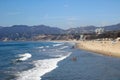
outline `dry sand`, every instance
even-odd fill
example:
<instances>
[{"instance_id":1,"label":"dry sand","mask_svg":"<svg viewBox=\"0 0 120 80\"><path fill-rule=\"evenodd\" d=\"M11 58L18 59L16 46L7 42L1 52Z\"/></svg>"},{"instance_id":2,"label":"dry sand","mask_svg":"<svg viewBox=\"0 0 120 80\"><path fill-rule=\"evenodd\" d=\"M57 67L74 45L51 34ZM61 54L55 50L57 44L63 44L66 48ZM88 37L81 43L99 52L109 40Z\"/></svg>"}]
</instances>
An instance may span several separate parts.
<instances>
[{"instance_id":1,"label":"dry sand","mask_svg":"<svg viewBox=\"0 0 120 80\"><path fill-rule=\"evenodd\" d=\"M111 41L80 41L76 42L77 49L78 48L90 51L102 54L110 56L119 57L120 57L120 41L115 42Z\"/></svg>"}]
</instances>

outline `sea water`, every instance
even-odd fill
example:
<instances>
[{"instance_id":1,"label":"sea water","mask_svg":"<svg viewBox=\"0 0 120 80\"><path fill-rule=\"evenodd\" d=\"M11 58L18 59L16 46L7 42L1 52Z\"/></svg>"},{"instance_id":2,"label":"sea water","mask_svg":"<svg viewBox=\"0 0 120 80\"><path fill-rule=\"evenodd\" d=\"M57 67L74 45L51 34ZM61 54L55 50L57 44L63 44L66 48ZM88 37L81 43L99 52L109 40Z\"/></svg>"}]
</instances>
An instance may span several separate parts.
<instances>
[{"instance_id":1,"label":"sea water","mask_svg":"<svg viewBox=\"0 0 120 80\"><path fill-rule=\"evenodd\" d=\"M68 43L58 42L0 42L0 80L40 80L43 75L51 71L57 67L57 63L62 60L69 56L72 52L69 51L69 49L74 45L66 44Z\"/></svg>"},{"instance_id":2,"label":"sea water","mask_svg":"<svg viewBox=\"0 0 120 80\"><path fill-rule=\"evenodd\" d=\"M60 42L0 42L0 80L120 80L120 58L118 58L107 56L102 55L95 53L90 52L77 49L74 48L74 43Z\"/></svg>"}]
</instances>

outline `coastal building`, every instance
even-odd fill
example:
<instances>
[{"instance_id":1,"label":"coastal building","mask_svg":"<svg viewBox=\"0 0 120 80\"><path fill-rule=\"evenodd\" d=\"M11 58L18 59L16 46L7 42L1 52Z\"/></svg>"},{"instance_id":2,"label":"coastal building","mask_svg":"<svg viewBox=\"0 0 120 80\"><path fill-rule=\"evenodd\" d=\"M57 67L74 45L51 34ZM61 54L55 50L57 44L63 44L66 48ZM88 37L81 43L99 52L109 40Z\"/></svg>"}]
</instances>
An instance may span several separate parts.
<instances>
[{"instance_id":1,"label":"coastal building","mask_svg":"<svg viewBox=\"0 0 120 80\"><path fill-rule=\"evenodd\" d=\"M96 34L102 34L104 32L104 28L97 28L95 31Z\"/></svg>"},{"instance_id":2,"label":"coastal building","mask_svg":"<svg viewBox=\"0 0 120 80\"><path fill-rule=\"evenodd\" d=\"M84 40L84 35L82 33L80 36L80 40Z\"/></svg>"}]
</instances>

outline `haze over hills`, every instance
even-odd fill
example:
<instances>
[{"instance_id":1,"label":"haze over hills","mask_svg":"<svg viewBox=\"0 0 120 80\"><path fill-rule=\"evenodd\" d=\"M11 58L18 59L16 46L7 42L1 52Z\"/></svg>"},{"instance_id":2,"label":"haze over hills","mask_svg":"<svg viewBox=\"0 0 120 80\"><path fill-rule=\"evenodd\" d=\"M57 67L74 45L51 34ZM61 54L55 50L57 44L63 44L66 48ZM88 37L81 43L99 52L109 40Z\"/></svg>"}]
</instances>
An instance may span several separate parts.
<instances>
[{"instance_id":1,"label":"haze over hills","mask_svg":"<svg viewBox=\"0 0 120 80\"><path fill-rule=\"evenodd\" d=\"M55 27L52 27L44 25L29 26L25 25L14 25L10 27L4 27L0 26L0 40L4 40L6 38L12 40L18 40L22 39L23 40L35 38L37 36L38 39L38 35L41 40L41 37L40 35L42 35L43 38L43 34L45 38L45 35L57 35L70 34L74 34L78 33L76 34L85 33L92 33L96 30L94 29L100 28L95 26L90 26L82 27L72 28L65 30ZM117 25L111 25L102 27L106 30L104 31L113 31L120 30L120 24L115 24ZM48 36L50 37L55 39L56 38L52 36ZM58 37L57 38L58 40Z\"/></svg>"},{"instance_id":2,"label":"haze over hills","mask_svg":"<svg viewBox=\"0 0 120 80\"><path fill-rule=\"evenodd\" d=\"M104 29L110 31L116 30L120 30L120 23L118 24L106 26L104 26Z\"/></svg>"},{"instance_id":3,"label":"haze over hills","mask_svg":"<svg viewBox=\"0 0 120 80\"><path fill-rule=\"evenodd\" d=\"M66 31L69 33L90 33L95 31L95 29L100 28L100 27L95 26L87 26L83 27L71 28ZM120 23L118 24L106 26L101 27L102 28L104 28L105 31L113 31L120 30Z\"/></svg>"},{"instance_id":4,"label":"haze over hills","mask_svg":"<svg viewBox=\"0 0 120 80\"><path fill-rule=\"evenodd\" d=\"M97 27L93 26L85 26L87 27L83 27L71 28L65 31L68 33L73 33L71 34L80 33L89 33L94 32Z\"/></svg>"},{"instance_id":5,"label":"haze over hills","mask_svg":"<svg viewBox=\"0 0 120 80\"><path fill-rule=\"evenodd\" d=\"M63 30L55 27L51 27L43 25L34 26L20 25L14 25L10 27L4 27L0 28L0 39L5 38L5 37L14 39L17 38L30 38L37 35L44 34L60 34L64 31Z\"/></svg>"}]
</instances>

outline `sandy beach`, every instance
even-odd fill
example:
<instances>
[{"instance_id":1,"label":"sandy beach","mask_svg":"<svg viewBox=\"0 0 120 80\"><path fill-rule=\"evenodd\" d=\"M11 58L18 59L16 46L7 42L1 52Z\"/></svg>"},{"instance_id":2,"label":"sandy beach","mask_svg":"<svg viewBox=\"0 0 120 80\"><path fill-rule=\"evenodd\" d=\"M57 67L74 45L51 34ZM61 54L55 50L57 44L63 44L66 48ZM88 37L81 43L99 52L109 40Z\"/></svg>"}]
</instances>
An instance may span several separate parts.
<instances>
[{"instance_id":1,"label":"sandy beach","mask_svg":"<svg viewBox=\"0 0 120 80\"><path fill-rule=\"evenodd\" d=\"M120 41L112 42L114 41L79 41L77 42L76 43L76 47L82 49L90 51L97 53L103 54L104 55L116 57L120 57Z\"/></svg>"}]
</instances>

